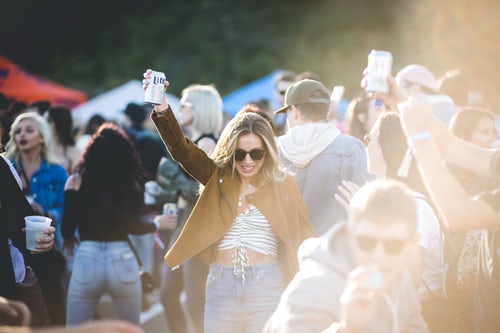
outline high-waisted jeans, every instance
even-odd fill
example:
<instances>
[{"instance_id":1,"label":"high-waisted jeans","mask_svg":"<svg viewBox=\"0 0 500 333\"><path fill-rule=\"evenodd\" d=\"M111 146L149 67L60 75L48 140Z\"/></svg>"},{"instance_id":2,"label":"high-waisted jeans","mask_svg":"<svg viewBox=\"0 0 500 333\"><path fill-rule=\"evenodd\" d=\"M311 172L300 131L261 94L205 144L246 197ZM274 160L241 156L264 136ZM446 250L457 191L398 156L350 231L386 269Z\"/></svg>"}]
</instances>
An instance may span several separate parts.
<instances>
[{"instance_id":1,"label":"high-waisted jeans","mask_svg":"<svg viewBox=\"0 0 500 333\"><path fill-rule=\"evenodd\" d=\"M103 293L108 292L112 298L119 318L136 324L140 324L141 300L141 285L137 260L126 241L103 242L95 241L83 241L80 246L75 256L68 294L67 309L67 325L73 325L92 320L96 307Z\"/></svg>"},{"instance_id":2,"label":"high-waisted jeans","mask_svg":"<svg viewBox=\"0 0 500 333\"><path fill-rule=\"evenodd\" d=\"M266 322L277 306L284 288L283 276L280 263L272 263L247 267L245 283L239 278L233 275L233 267L211 264L206 284L205 323L204 332L233 333L241 332L250 333L261 333Z\"/></svg>"}]
</instances>

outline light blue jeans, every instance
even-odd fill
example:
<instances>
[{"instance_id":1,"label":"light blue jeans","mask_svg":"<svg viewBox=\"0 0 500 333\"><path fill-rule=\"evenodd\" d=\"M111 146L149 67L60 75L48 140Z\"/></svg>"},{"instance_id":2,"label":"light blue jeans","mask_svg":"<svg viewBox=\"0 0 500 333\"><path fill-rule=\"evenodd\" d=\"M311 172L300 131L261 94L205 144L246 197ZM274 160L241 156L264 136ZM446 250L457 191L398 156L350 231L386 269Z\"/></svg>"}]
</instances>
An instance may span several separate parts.
<instances>
[{"instance_id":1,"label":"light blue jeans","mask_svg":"<svg viewBox=\"0 0 500 333\"><path fill-rule=\"evenodd\" d=\"M206 285L206 295L204 327L204 332L233 333L241 332L250 333L261 333L266 322L277 306L284 288L283 276L280 263L273 263L246 267L246 280L243 285L241 278L233 276L233 267L211 264Z\"/></svg>"},{"instance_id":2,"label":"light blue jeans","mask_svg":"<svg viewBox=\"0 0 500 333\"><path fill-rule=\"evenodd\" d=\"M103 242L95 241L83 241L76 253L68 292L67 309L67 326L73 325L92 320L97 305L102 295L107 292L111 295L119 318L139 325L141 308L141 285L137 260L126 241Z\"/></svg>"}]
</instances>

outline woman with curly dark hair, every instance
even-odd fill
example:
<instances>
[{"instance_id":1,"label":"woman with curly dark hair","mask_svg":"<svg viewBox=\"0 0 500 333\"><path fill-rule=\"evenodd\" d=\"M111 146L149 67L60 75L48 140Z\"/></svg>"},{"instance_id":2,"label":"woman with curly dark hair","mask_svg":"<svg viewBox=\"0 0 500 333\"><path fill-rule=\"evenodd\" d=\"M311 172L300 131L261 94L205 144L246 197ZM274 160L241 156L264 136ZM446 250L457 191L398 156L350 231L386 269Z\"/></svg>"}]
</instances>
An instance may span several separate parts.
<instances>
[{"instance_id":1,"label":"woman with curly dark hair","mask_svg":"<svg viewBox=\"0 0 500 333\"><path fill-rule=\"evenodd\" d=\"M144 173L138 154L129 138L120 128L113 124L106 123L101 126L91 139L78 164L73 175L69 177L65 187L65 202L62 229L64 240L64 247L69 255L73 255L73 247L77 240L74 234L78 227L81 243L76 254L68 292L67 313L67 324L72 325L91 320L102 293L108 292L113 299L119 318L138 324L141 310L141 286L138 263L127 241L129 234L145 234L156 230L155 223L140 223L143 212Z\"/></svg>"}]
</instances>

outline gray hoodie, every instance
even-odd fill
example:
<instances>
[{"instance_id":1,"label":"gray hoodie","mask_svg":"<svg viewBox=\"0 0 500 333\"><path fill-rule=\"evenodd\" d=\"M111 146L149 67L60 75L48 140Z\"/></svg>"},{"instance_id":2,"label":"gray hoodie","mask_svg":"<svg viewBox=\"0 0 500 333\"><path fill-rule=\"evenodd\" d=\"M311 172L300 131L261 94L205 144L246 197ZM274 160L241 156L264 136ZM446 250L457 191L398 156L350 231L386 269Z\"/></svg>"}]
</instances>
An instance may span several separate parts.
<instances>
[{"instance_id":1,"label":"gray hoodie","mask_svg":"<svg viewBox=\"0 0 500 333\"><path fill-rule=\"evenodd\" d=\"M301 193L307 207L309 217L317 235L320 235L329 229L337 221L344 220L347 216L345 209L335 198L335 193L340 194L338 187L344 181L351 181L361 186L367 181L374 178L367 172L367 158L362 142L354 137L340 134L334 125L327 123L310 123L291 128L284 136L278 137L278 144L283 167L294 174Z\"/></svg>"},{"instance_id":2,"label":"gray hoodie","mask_svg":"<svg viewBox=\"0 0 500 333\"><path fill-rule=\"evenodd\" d=\"M345 288L347 275L355 268L354 261L350 253L345 222L337 224L320 237L307 239L298 250L300 269L285 290L275 311L268 321L263 332L268 333L313 332L326 332L339 321L340 305L340 299ZM399 332L406 333L429 332L428 328L420 313L420 304L410 276L408 272L404 272L398 282L389 293L393 303L398 303L397 312L397 320L399 324ZM381 305L378 309L377 315L378 319L366 332L375 333L390 333L393 320L388 306Z\"/></svg>"}]
</instances>

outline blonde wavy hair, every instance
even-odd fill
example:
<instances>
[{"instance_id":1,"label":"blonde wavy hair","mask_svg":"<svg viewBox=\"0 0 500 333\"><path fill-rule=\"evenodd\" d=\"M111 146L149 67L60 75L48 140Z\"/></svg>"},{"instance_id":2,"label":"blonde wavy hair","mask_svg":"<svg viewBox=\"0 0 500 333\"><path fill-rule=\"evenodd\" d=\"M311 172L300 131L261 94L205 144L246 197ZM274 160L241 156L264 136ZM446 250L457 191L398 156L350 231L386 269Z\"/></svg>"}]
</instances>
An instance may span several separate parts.
<instances>
[{"instance_id":1,"label":"blonde wavy hair","mask_svg":"<svg viewBox=\"0 0 500 333\"><path fill-rule=\"evenodd\" d=\"M182 95L186 101L192 104L192 110L194 115L193 120L193 127L203 134L213 134L216 138L220 133L223 121L222 100L219 93L214 86L208 85L202 85L196 84L189 86L182 91Z\"/></svg>"},{"instance_id":2,"label":"blonde wavy hair","mask_svg":"<svg viewBox=\"0 0 500 333\"><path fill-rule=\"evenodd\" d=\"M273 129L267 120L258 114L249 112L250 113L239 113L232 119L228 123L222 132L215 148L211 155L217 166L230 172L235 175L235 162L234 155L237 148L237 141L240 136L248 134L255 134L262 140L266 153L263 165L261 171L266 178L271 181L280 181L285 179L287 174L280 166L277 146L275 141Z\"/></svg>"},{"instance_id":3,"label":"blonde wavy hair","mask_svg":"<svg viewBox=\"0 0 500 333\"><path fill-rule=\"evenodd\" d=\"M5 155L9 160L13 160L19 164L20 152L15 141L15 132L19 129L21 122L28 120L32 120L36 125L41 137L42 137L43 141L40 152L41 158L50 163L59 163L59 161L52 151L52 137L50 125L47 120L36 112L25 112L17 116L14 121L9 132L10 138L6 145L6 150Z\"/></svg>"}]
</instances>

